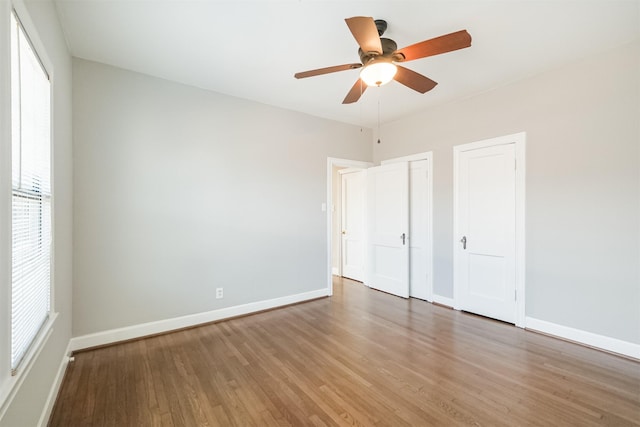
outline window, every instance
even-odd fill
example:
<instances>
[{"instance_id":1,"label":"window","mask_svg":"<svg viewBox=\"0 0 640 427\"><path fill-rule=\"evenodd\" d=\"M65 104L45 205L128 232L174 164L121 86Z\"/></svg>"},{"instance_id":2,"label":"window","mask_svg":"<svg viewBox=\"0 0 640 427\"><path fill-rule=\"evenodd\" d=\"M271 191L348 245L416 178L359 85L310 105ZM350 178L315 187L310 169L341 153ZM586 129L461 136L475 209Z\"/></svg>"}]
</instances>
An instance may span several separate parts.
<instances>
[{"instance_id":1,"label":"window","mask_svg":"<svg viewBox=\"0 0 640 427\"><path fill-rule=\"evenodd\" d=\"M49 78L14 12L11 18L11 103L12 129L12 276L11 299L11 368L14 375L23 359L49 317L50 307L51 231L50 136L50 85Z\"/></svg>"}]
</instances>

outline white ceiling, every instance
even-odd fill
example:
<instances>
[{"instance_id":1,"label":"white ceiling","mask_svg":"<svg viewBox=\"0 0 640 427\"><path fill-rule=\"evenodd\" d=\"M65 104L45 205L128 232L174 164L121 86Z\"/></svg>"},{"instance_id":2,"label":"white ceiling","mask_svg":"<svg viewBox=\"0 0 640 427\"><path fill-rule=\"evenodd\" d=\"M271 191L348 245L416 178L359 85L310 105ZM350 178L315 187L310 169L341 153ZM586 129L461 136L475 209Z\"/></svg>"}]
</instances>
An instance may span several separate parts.
<instances>
[{"instance_id":1,"label":"white ceiling","mask_svg":"<svg viewBox=\"0 0 640 427\"><path fill-rule=\"evenodd\" d=\"M416 1L262 0L244 1L198 0L55 0L72 55L234 96L344 122L373 127L378 123L378 106L383 123L441 104L465 98L640 38L640 0L468 0ZM353 70L298 80L293 77L294 72L359 61L356 43L343 20L353 16L367 16L387 20L389 27L384 36L395 40L400 47L466 28L473 38L471 48L405 63L406 67L424 74L440 84L431 91L421 95L395 82L379 88L370 88L356 104L341 105L343 98L357 79L359 71Z\"/></svg>"}]
</instances>

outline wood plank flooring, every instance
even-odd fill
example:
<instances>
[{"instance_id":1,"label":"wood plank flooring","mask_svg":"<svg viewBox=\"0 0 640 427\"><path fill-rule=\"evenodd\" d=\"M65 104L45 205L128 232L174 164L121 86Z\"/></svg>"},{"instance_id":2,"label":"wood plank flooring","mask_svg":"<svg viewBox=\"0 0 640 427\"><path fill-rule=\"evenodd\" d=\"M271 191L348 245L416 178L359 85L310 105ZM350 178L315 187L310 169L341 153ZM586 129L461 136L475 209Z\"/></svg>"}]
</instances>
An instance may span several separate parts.
<instances>
[{"instance_id":1,"label":"wood plank flooring","mask_svg":"<svg viewBox=\"0 0 640 427\"><path fill-rule=\"evenodd\" d=\"M345 279L335 279L335 296L276 310L119 345L78 353L67 371L49 426L409 426L448 425L501 426L625 426L640 425L640 363L524 330L503 323L433 305L419 300L406 300L381 293Z\"/></svg>"}]
</instances>

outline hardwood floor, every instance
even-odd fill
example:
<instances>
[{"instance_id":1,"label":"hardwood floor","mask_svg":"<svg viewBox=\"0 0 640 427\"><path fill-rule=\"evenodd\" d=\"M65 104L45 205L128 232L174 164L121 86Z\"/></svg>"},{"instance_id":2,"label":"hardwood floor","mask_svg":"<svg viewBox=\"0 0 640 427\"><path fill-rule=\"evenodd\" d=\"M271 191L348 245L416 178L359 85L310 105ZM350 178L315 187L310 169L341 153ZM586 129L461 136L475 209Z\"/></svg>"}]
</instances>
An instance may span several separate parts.
<instances>
[{"instance_id":1,"label":"hardwood floor","mask_svg":"<svg viewBox=\"0 0 640 427\"><path fill-rule=\"evenodd\" d=\"M333 425L420 426L436 425L539 426L640 425L640 363L520 329L510 325L433 305L419 300L406 300L368 289L355 281L336 279L334 296L280 309L169 334L75 354L75 362L69 365L49 426L329 426Z\"/></svg>"}]
</instances>

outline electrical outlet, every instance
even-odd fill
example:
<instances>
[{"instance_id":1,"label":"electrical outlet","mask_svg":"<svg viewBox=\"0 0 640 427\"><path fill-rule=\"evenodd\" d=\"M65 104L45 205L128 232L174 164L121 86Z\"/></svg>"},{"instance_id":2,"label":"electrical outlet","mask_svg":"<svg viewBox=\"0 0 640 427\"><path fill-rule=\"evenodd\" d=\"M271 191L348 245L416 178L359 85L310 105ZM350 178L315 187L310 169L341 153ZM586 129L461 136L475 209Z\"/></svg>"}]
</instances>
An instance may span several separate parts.
<instances>
[{"instance_id":1,"label":"electrical outlet","mask_svg":"<svg viewBox=\"0 0 640 427\"><path fill-rule=\"evenodd\" d=\"M223 297L223 288L216 288L216 299L222 299Z\"/></svg>"}]
</instances>

